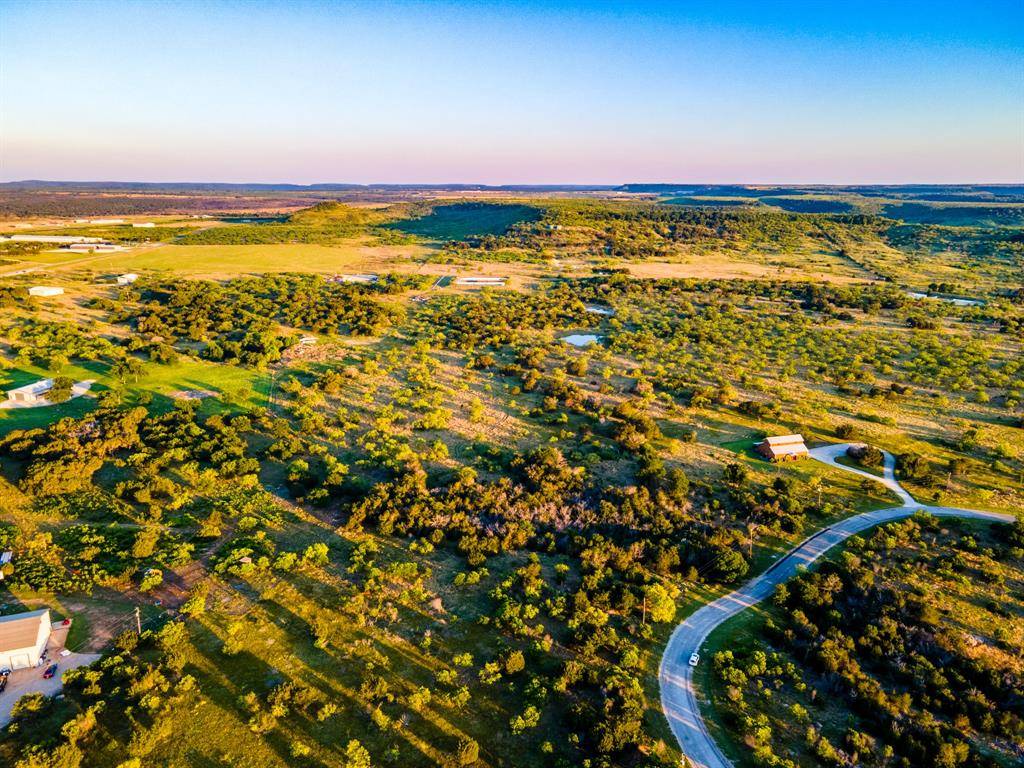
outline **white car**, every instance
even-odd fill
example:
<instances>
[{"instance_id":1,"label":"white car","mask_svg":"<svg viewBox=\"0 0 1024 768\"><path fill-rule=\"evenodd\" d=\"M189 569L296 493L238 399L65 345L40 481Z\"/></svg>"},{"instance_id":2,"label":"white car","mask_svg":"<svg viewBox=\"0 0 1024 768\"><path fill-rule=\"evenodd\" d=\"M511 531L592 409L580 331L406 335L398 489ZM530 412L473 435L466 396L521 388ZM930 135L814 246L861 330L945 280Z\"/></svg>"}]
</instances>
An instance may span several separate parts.
<instances>
[{"instance_id":1,"label":"white car","mask_svg":"<svg viewBox=\"0 0 1024 768\"><path fill-rule=\"evenodd\" d=\"M699 653L695 651L690 655L688 664L692 667L697 667L700 659Z\"/></svg>"}]
</instances>

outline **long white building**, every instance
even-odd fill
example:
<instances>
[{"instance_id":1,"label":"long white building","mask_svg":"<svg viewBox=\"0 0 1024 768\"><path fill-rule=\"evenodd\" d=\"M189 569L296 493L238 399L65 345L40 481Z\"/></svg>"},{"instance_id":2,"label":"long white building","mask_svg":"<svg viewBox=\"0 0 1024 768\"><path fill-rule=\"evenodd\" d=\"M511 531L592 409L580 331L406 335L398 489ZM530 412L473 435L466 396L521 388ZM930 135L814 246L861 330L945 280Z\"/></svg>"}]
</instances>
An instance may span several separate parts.
<instances>
[{"instance_id":1,"label":"long white building","mask_svg":"<svg viewBox=\"0 0 1024 768\"><path fill-rule=\"evenodd\" d=\"M92 243L99 243L103 242L102 238L96 237L75 236L67 235L33 235L27 234L21 235L17 234L4 237L0 237L0 241L8 240L14 242L29 242L63 244Z\"/></svg>"},{"instance_id":2,"label":"long white building","mask_svg":"<svg viewBox=\"0 0 1024 768\"><path fill-rule=\"evenodd\" d=\"M37 403L44 399L45 394L53 388L54 383L53 379L48 378L15 388L7 391L7 399L13 402L20 403Z\"/></svg>"}]
</instances>

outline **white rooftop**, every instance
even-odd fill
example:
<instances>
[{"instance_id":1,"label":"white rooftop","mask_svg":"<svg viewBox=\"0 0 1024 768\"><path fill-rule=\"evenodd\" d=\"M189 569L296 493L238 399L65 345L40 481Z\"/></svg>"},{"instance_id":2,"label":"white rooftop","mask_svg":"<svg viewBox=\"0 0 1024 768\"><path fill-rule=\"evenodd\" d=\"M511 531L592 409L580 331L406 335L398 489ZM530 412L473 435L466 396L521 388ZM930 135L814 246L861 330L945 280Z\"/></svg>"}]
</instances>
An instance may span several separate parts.
<instances>
[{"instance_id":1,"label":"white rooftop","mask_svg":"<svg viewBox=\"0 0 1024 768\"><path fill-rule=\"evenodd\" d=\"M507 278L503 277L474 276L468 277L461 277L456 280L456 285L503 285Z\"/></svg>"},{"instance_id":2,"label":"white rooftop","mask_svg":"<svg viewBox=\"0 0 1024 768\"><path fill-rule=\"evenodd\" d=\"M0 617L0 650L4 651L15 650L29 647L35 644L38 637L40 626L44 620L49 620L49 610L44 608Z\"/></svg>"},{"instance_id":3,"label":"white rooftop","mask_svg":"<svg viewBox=\"0 0 1024 768\"><path fill-rule=\"evenodd\" d=\"M54 385L53 379L44 379L39 381L9 390L8 393L23 393L37 395L50 390Z\"/></svg>"},{"instance_id":4,"label":"white rooftop","mask_svg":"<svg viewBox=\"0 0 1024 768\"><path fill-rule=\"evenodd\" d=\"M767 437L765 441L768 445L777 446L795 443L802 443L805 439L799 434L788 435L771 437Z\"/></svg>"}]
</instances>

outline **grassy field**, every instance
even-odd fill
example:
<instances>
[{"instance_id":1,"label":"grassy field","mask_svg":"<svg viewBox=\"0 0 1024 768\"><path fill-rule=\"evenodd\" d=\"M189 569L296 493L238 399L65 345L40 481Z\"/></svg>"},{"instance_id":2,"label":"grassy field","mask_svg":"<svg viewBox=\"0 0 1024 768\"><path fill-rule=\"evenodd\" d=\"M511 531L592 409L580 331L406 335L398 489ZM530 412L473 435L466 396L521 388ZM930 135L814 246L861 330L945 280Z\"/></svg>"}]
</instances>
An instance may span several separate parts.
<instances>
[{"instance_id":1,"label":"grassy field","mask_svg":"<svg viewBox=\"0 0 1024 768\"><path fill-rule=\"evenodd\" d=\"M115 273L135 271L171 272L178 274L201 277L222 277L246 273L287 272L315 272L328 274L337 272L386 269L389 265L423 257L429 252L425 247L416 245L390 246L374 245L368 238L337 245L296 244L248 245L167 245L155 248L144 248L92 258L76 267L98 272Z\"/></svg>"},{"instance_id":2,"label":"grassy field","mask_svg":"<svg viewBox=\"0 0 1024 768\"><path fill-rule=\"evenodd\" d=\"M401 232L414 235L429 240L461 240L472 235L498 235L505 232L515 223L535 221L542 215L540 209L526 205L495 205L483 203L462 203L436 206L427 216L395 222L386 226Z\"/></svg>"},{"instance_id":3,"label":"grassy field","mask_svg":"<svg viewBox=\"0 0 1024 768\"><path fill-rule=\"evenodd\" d=\"M91 379L97 380L89 393L61 404L43 407L0 410L0 434L13 430L42 427L62 417L80 417L95 407L95 396L110 388L121 390L129 403L144 398L151 401L153 412L160 412L172 406L174 393L190 390L204 390L218 395L202 401L201 409L210 413L224 407L224 395L233 408L257 407L266 403L270 385L270 374L184 358L170 365L152 364L145 366L142 376L121 382L111 377L106 367L100 364L72 364L55 373L36 366L0 369L0 390L6 390L56 375L68 376L76 381Z\"/></svg>"}]
</instances>

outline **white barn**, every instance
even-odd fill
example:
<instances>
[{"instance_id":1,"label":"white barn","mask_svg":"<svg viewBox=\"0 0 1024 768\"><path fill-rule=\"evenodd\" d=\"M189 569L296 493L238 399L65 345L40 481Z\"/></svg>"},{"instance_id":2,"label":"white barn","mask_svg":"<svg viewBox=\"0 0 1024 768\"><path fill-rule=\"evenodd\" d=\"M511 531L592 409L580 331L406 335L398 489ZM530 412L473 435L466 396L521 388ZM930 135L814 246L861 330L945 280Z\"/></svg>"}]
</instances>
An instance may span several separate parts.
<instances>
[{"instance_id":1,"label":"white barn","mask_svg":"<svg viewBox=\"0 0 1024 768\"><path fill-rule=\"evenodd\" d=\"M9 401L20 403L37 403L44 399L44 395L51 390L54 384L53 379L45 379L13 389L7 391L7 397Z\"/></svg>"},{"instance_id":2,"label":"white barn","mask_svg":"<svg viewBox=\"0 0 1024 768\"><path fill-rule=\"evenodd\" d=\"M37 666L46 647L51 631L51 623L48 608L4 616L0 616L0 669L13 670Z\"/></svg>"}]
</instances>

